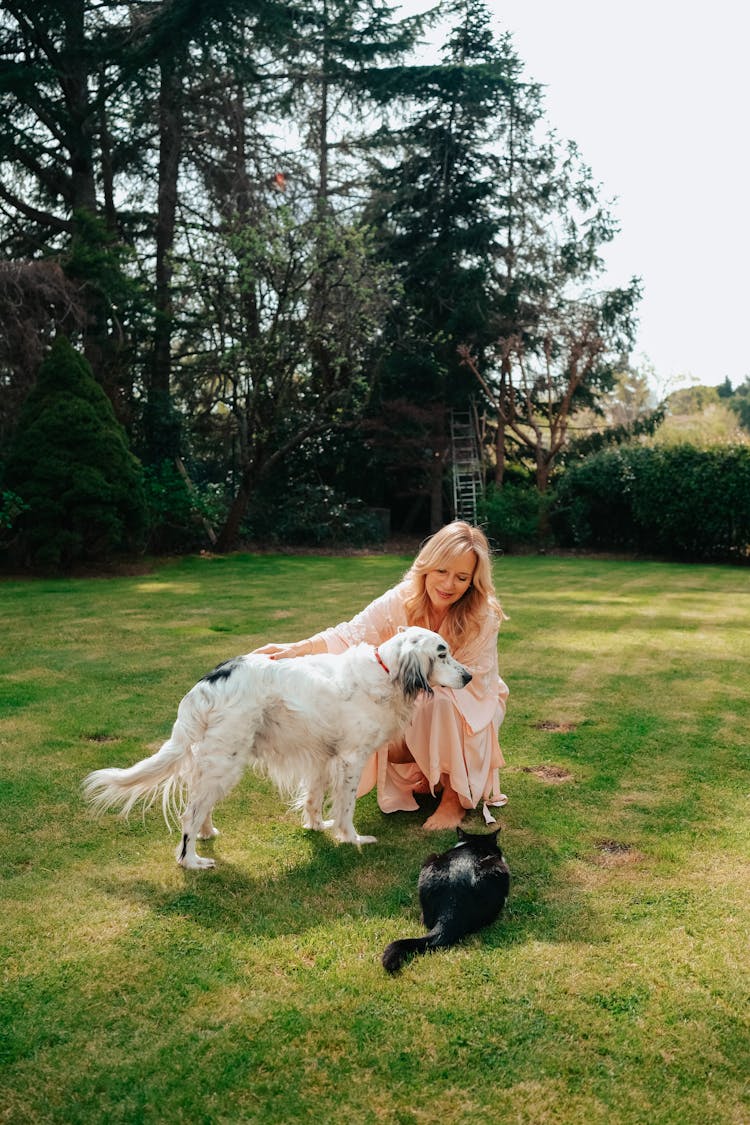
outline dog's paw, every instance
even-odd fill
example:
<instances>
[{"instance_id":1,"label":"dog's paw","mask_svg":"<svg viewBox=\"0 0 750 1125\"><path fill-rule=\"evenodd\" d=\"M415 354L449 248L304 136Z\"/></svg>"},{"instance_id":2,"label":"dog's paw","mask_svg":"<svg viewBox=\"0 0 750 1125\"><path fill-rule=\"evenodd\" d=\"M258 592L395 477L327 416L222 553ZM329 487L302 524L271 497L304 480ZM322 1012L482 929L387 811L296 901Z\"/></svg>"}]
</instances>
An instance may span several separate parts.
<instances>
[{"instance_id":1,"label":"dog's paw","mask_svg":"<svg viewBox=\"0 0 750 1125\"><path fill-rule=\"evenodd\" d=\"M183 859L178 861L179 865L188 870L204 870L214 868L216 864L214 859L195 855L191 860Z\"/></svg>"},{"instance_id":2,"label":"dog's paw","mask_svg":"<svg viewBox=\"0 0 750 1125\"><path fill-rule=\"evenodd\" d=\"M324 821L319 817L304 816L302 820L302 826L304 830L321 831L332 825L332 822L328 822Z\"/></svg>"},{"instance_id":3,"label":"dog's paw","mask_svg":"<svg viewBox=\"0 0 750 1125\"><path fill-rule=\"evenodd\" d=\"M359 847L364 844L370 844L377 843L377 837L368 835L361 835L355 832L354 833L336 832L334 835L338 842L353 844Z\"/></svg>"}]
</instances>

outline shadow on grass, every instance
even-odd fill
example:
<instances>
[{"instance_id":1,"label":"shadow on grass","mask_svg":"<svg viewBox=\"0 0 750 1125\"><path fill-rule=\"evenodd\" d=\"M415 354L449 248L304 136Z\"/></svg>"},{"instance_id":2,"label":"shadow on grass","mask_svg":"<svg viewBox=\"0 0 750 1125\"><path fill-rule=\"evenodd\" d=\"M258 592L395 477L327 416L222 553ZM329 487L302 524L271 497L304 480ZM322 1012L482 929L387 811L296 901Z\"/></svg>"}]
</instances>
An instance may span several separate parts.
<instances>
[{"instance_id":1,"label":"shadow on grass","mask_svg":"<svg viewBox=\"0 0 750 1125\"><path fill-rule=\"evenodd\" d=\"M378 843L361 849L336 843L327 833L304 833L311 853L287 868L263 875L217 857L217 868L207 872L182 872L183 886L179 890L123 872L121 879L99 883L106 893L137 903L157 916L180 918L202 927L244 939L292 936L338 921L392 919L394 936L423 933L416 882L425 856L453 845L455 832L424 833L421 826L436 804L429 798L420 798L420 812L385 819L377 812L359 816L358 829L378 835ZM532 850L514 865L512 838L500 839L512 871L511 895L502 918L478 938L491 946L531 941L603 941L583 896L566 880L563 904L558 893L565 878L561 871L566 860L550 845L535 839ZM479 832L486 828L476 813L464 822L467 830ZM212 842L203 843L203 854L212 855Z\"/></svg>"}]
</instances>

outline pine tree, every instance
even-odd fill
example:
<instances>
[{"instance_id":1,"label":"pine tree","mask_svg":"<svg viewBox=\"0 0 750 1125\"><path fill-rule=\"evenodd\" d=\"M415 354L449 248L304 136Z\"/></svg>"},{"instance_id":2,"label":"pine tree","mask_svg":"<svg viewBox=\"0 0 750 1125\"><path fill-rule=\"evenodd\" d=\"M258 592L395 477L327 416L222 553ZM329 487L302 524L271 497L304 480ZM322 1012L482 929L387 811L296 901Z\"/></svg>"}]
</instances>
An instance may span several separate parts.
<instances>
[{"instance_id":1,"label":"pine tree","mask_svg":"<svg viewBox=\"0 0 750 1125\"><path fill-rule=\"evenodd\" d=\"M19 522L20 550L26 562L63 568L77 562L103 560L115 552L139 548L142 542L146 519L140 464L130 451L125 432L116 420L109 399L94 378L90 366L65 337L58 337L40 368L37 383L24 404L6 467L6 485L28 505Z\"/></svg>"},{"instance_id":2,"label":"pine tree","mask_svg":"<svg viewBox=\"0 0 750 1125\"><path fill-rule=\"evenodd\" d=\"M506 140L509 121L507 107L518 86L520 65L507 37L495 43L487 6L480 0L457 0L451 8L455 22L438 67L415 68L401 76L391 76L410 109L407 124L393 135L400 153L394 163L379 162L374 180L370 219L382 233L382 254L396 267L404 296L390 321L380 384L382 418L400 419L401 428L419 459L401 458L403 476L413 482L421 473L423 494L429 495L429 522L433 529L443 522L443 480L448 448L448 417L451 409L467 410L476 387L460 363L457 348L463 342L481 355L496 335L494 277L502 230L497 207L498 182L497 150ZM414 494L414 483L403 485Z\"/></svg>"}]
</instances>

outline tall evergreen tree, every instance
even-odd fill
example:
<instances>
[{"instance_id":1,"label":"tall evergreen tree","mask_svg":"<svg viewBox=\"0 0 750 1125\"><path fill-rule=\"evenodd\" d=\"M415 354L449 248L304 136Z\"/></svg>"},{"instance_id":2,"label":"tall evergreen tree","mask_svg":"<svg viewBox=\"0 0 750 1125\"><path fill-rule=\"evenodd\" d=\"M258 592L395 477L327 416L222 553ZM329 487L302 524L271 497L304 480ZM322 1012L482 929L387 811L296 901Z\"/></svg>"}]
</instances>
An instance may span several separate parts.
<instances>
[{"instance_id":1,"label":"tall evergreen tree","mask_svg":"<svg viewBox=\"0 0 750 1125\"><path fill-rule=\"evenodd\" d=\"M19 520L20 550L24 560L62 568L77 562L97 561L119 551L135 548L142 544L146 515L140 464L131 453L124 430L116 420L109 400L94 378L89 363L61 336L39 369L38 381L25 402L6 466L6 484L23 499L26 508Z\"/></svg>"},{"instance_id":2,"label":"tall evergreen tree","mask_svg":"<svg viewBox=\"0 0 750 1125\"><path fill-rule=\"evenodd\" d=\"M450 409L467 410L475 387L458 360L457 347L466 342L482 354L496 334L494 274L502 223L497 212L497 147L505 143L508 129L507 105L518 84L519 63L508 39L494 41L487 6L480 0L457 0L449 7L454 23L443 52L441 66L416 68L402 76L392 76L408 108L406 124L386 138L396 150L396 160L376 162L370 218L381 234L383 256L396 267L404 296L390 319L380 379L381 407L385 418L401 417L419 452L418 463L402 463L407 482L400 487L414 495L414 479L422 478L421 492L429 497L429 524L434 528L443 521L443 482L448 446L448 418Z\"/></svg>"}]
</instances>

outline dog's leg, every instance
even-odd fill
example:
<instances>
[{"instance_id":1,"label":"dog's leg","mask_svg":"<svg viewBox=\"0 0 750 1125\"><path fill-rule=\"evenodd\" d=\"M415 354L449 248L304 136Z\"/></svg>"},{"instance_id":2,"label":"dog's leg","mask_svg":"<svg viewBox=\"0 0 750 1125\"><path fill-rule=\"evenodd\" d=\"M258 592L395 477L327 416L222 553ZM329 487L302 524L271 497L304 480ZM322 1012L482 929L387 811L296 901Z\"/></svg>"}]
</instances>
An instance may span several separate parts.
<instances>
[{"instance_id":1,"label":"dog's leg","mask_svg":"<svg viewBox=\"0 0 750 1125\"><path fill-rule=\"evenodd\" d=\"M213 825L212 818L212 813L210 810L198 833L198 839L205 840L212 839L220 835L219 830Z\"/></svg>"},{"instance_id":2,"label":"dog's leg","mask_svg":"<svg viewBox=\"0 0 750 1125\"><path fill-rule=\"evenodd\" d=\"M303 812L302 821L302 828L321 831L327 826L322 817L323 802L326 786L326 778L319 776L310 782L301 792L299 804Z\"/></svg>"},{"instance_id":3,"label":"dog's leg","mask_svg":"<svg viewBox=\"0 0 750 1125\"><path fill-rule=\"evenodd\" d=\"M192 870L207 869L215 867L215 860L211 858L198 856L195 849L195 842L198 837L197 826L205 824L206 816L210 817L214 801L211 794L208 798L204 795L200 798L191 797L182 818L182 839L176 850L176 857L179 865Z\"/></svg>"},{"instance_id":4,"label":"dog's leg","mask_svg":"<svg viewBox=\"0 0 750 1125\"><path fill-rule=\"evenodd\" d=\"M378 842L376 837L358 835L353 824L353 814L358 786L363 764L344 759L339 759L334 779L332 810L332 820L323 822L325 827L333 829L335 838L341 842L359 845Z\"/></svg>"},{"instance_id":5,"label":"dog's leg","mask_svg":"<svg viewBox=\"0 0 750 1125\"><path fill-rule=\"evenodd\" d=\"M212 743L207 739L196 750L196 764L189 785L189 797L181 819L182 829L182 839L176 850L177 863L187 869L206 869L215 867L214 859L197 855L195 848L196 839L206 835L208 828L213 834L212 811L215 805L232 790L244 771L244 762L236 752L227 753L218 739Z\"/></svg>"}]
</instances>

